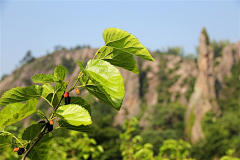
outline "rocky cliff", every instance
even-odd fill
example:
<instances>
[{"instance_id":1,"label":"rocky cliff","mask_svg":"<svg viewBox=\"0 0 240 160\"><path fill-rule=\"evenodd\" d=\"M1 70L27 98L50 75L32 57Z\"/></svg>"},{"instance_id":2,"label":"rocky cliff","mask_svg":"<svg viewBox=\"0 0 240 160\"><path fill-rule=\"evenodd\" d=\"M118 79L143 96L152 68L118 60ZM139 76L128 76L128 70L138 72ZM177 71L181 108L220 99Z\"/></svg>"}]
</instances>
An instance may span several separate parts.
<instances>
[{"instance_id":1,"label":"rocky cliff","mask_svg":"<svg viewBox=\"0 0 240 160\"><path fill-rule=\"evenodd\" d=\"M186 132L194 143L195 142L204 137L204 133L201 122L205 114L210 111L215 113L214 119L221 115L221 110L217 101L218 98L221 98L221 89L225 87L224 82L224 77L231 76L231 69L240 59L240 42L226 45L221 51L221 55L216 57L214 47L209 44L209 40L206 36L206 33L201 33L199 40L199 55L197 62L193 59L166 52L152 52L155 61L151 62L144 60L136 59L138 63L140 72L139 75L127 71L120 68L120 71L124 79L125 89L126 91L121 110L115 115L113 125L121 125L125 119L134 116L141 115L140 126L146 126L154 113L152 108L158 104L162 104L163 107L172 102L178 102L187 107L185 116L186 122ZM69 72L67 78L72 80L70 83L71 86L79 72L79 68L76 64L74 60L79 60L85 63L94 56L97 49L85 48L82 49L57 51L53 53L34 60L34 61L24 65L5 78L0 83L0 96L7 90L13 87L20 86L24 87L33 84L31 78L34 74L43 73L47 74L53 72L55 67L61 64L68 68ZM86 89L83 93L83 95L87 93Z\"/></svg>"}]
</instances>

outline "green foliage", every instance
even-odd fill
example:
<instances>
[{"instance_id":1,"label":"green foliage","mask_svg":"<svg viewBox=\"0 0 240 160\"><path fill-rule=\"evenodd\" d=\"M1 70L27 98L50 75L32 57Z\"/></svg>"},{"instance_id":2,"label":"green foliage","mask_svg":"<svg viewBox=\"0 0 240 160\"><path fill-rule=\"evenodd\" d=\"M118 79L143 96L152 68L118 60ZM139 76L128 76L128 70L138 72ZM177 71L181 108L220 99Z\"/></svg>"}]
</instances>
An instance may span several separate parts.
<instances>
[{"instance_id":1,"label":"green foliage","mask_svg":"<svg viewBox=\"0 0 240 160\"><path fill-rule=\"evenodd\" d=\"M138 135L134 136L133 135L133 134L136 130L136 126L138 125L138 121L137 118L133 117L133 118L124 122L123 129L126 131L121 134L120 135L121 143L120 148L122 157L123 155L123 160L138 160L136 159L149 160L154 159L152 150L153 146L151 144L147 143L142 146L140 142L142 141L142 137Z\"/></svg>"},{"instance_id":2,"label":"green foliage","mask_svg":"<svg viewBox=\"0 0 240 160\"><path fill-rule=\"evenodd\" d=\"M28 51L27 52L23 59L20 61L21 65L23 65L31 62L35 60L35 59L32 55L31 51L30 50Z\"/></svg>"},{"instance_id":3,"label":"green foliage","mask_svg":"<svg viewBox=\"0 0 240 160\"><path fill-rule=\"evenodd\" d=\"M25 129L22 135L22 139L25 140L33 140L39 135L42 130L44 126L44 125L43 123L39 123L37 124L33 124L29 126L29 127Z\"/></svg>"},{"instance_id":4,"label":"green foliage","mask_svg":"<svg viewBox=\"0 0 240 160\"><path fill-rule=\"evenodd\" d=\"M226 151L226 156L224 156L219 160L240 160L240 158L234 157L233 156L233 155L235 151L234 149L230 149Z\"/></svg>"},{"instance_id":5,"label":"green foliage","mask_svg":"<svg viewBox=\"0 0 240 160\"><path fill-rule=\"evenodd\" d=\"M0 132L0 148L6 147L6 146L11 144L12 142L12 136L13 138L12 134L8 133Z\"/></svg>"},{"instance_id":6,"label":"green foliage","mask_svg":"<svg viewBox=\"0 0 240 160\"><path fill-rule=\"evenodd\" d=\"M41 97L41 89L43 88L37 85L33 85L23 88L24 87L19 87L13 88L3 94L0 100L0 107L11 103L22 102L29 100L32 98L37 98Z\"/></svg>"},{"instance_id":7,"label":"green foliage","mask_svg":"<svg viewBox=\"0 0 240 160\"><path fill-rule=\"evenodd\" d=\"M121 107L125 92L124 88L123 79L119 71L115 66L118 66L134 72L138 74L138 68L136 62L133 57L133 55L152 61L154 61L146 48L138 41L136 37L122 30L115 28L108 28L103 33L103 37L105 41L105 45L98 50L92 60L89 60L85 68L82 62L76 61L80 67L81 71L72 87L67 91L70 80L65 81L68 72L67 68L61 65L56 67L53 74L37 74L32 77L32 81L35 83L42 83L42 85L33 85L25 88L21 87L13 88L3 94L0 100L0 106L5 106L0 113L1 120L0 123L0 127L9 125L19 121L35 112L42 119L46 120L46 123L33 124L26 128L19 139L13 135L10 135L17 140L13 144L17 146L21 145L21 147L25 149L25 153L23 159L27 158L37 160L48 159L48 154L53 136L50 132L54 129L66 129L89 133L93 132L89 126L92 122L91 115L91 108L88 102L82 98L78 97L69 97L69 93L75 89L84 87L87 90L101 101L111 106L117 110ZM103 148L100 146L95 146L95 148L90 145L96 145L96 141L84 134L82 141L77 144L83 147L71 146L75 149L76 148L83 150L76 156L71 156L74 158L86 159L98 157L103 152ZM53 110L48 117L42 110L35 111L38 103L38 98L43 98L47 103ZM10 139L4 130L1 138L3 147ZM61 118L57 121L60 127L53 127L54 121L52 120L56 118ZM55 50L64 50L66 49L59 46ZM62 101L65 97L65 106ZM6 137L6 141L2 139ZM77 86L79 82L81 84Z\"/></svg>"},{"instance_id":8,"label":"green foliage","mask_svg":"<svg viewBox=\"0 0 240 160\"><path fill-rule=\"evenodd\" d=\"M103 33L103 37L105 42L105 46L102 47L99 51L98 55L98 59L103 59L116 66L121 67L127 70L131 71L135 73L138 73L138 68L136 62L133 57L132 55L135 55L144 59L151 60L149 61L154 61L152 57L146 48L140 43L136 37L129 33L120 29L114 28L107 28Z\"/></svg>"},{"instance_id":9,"label":"green foliage","mask_svg":"<svg viewBox=\"0 0 240 160\"><path fill-rule=\"evenodd\" d=\"M165 140L162 146L160 147L159 152L159 157L163 157L168 158L175 160L180 160L188 157L190 153L189 150L191 149L191 145L189 143L182 140L176 141L178 140L168 139L170 140Z\"/></svg>"},{"instance_id":10,"label":"green foliage","mask_svg":"<svg viewBox=\"0 0 240 160\"><path fill-rule=\"evenodd\" d=\"M35 112L38 101L39 100L33 99L29 99L25 104L21 103L15 103L7 105L6 107L1 110L0 115L0 127L1 127L5 126L10 125L21 120L26 117Z\"/></svg>"},{"instance_id":11,"label":"green foliage","mask_svg":"<svg viewBox=\"0 0 240 160\"><path fill-rule=\"evenodd\" d=\"M120 109L124 95L125 91L124 90L123 79L119 70L106 61L100 60L90 60L87 64L86 69L83 70L81 67L82 72L87 76L82 78L82 80L87 90L101 101L113 107L118 110ZM85 79L88 78L87 80Z\"/></svg>"},{"instance_id":12,"label":"green foliage","mask_svg":"<svg viewBox=\"0 0 240 160\"><path fill-rule=\"evenodd\" d=\"M71 130L82 132L87 133L92 133L92 129L88 126L80 125L78 126L72 125L62 120L59 120L58 123L59 123L59 127L61 128L65 128Z\"/></svg>"},{"instance_id":13,"label":"green foliage","mask_svg":"<svg viewBox=\"0 0 240 160\"><path fill-rule=\"evenodd\" d=\"M61 138L56 138L56 140L54 144L53 143L54 148L50 151L50 155L51 159L65 160L70 159L76 159L76 160L80 159L84 160L91 159L98 159L100 155L104 152L104 150L101 145L97 145L97 143L94 138L89 138L87 134L80 134L76 132L72 131L71 131L67 138L59 137Z\"/></svg>"},{"instance_id":14,"label":"green foliage","mask_svg":"<svg viewBox=\"0 0 240 160\"><path fill-rule=\"evenodd\" d=\"M222 56L222 51L225 46L230 45L230 41L229 40L221 41L212 40L210 44L213 48L214 50L214 58Z\"/></svg>"},{"instance_id":15,"label":"green foliage","mask_svg":"<svg viewBox=\"0 0 240 160\"><path fill-rule=\"evenodd\" d=\"M50 133L46 134L43 137L34 147L29 153L27 157L30 159L37 160L44 160L49 159L49 152L51 149L50 145L53 138L52 134Z\"/></svg>"},{"instance_id":16,"label":"green foliage","mask_svg":"<svg viewBox=\"0 0 240 160\"><path fill-rule=\"evenodd\" d=\"M44 113L40 110L37 110L36 113L39 117L39 118L43 119L48 120Z\"/></svg>"},{"instance_id":17,"label":"green foliage","mask_svg":"<svg viewBox=\"0 0 240 160\"><path fill-rule=\"evenodd\" d=\"M89 113L86 109L79 105L75 104L68 104L70 105L66 105L60 106L56 112L57 116L58 116L63 120L70 124L71 125L79 126L82 125L90 125L92 122L91 117Z\"/></svg>"},{"instance_id":18,"label":"green foliage","mask_svg":"<svg viewBox=\"0 0 240 160\"><path fill-rule=\"evenodd\" d=\"M206 39L206 44L209 45L210 44L210 40L207 32L205 27L203 27L202 31L202 35L203 33Z\"/></svg>"}]
</instances>

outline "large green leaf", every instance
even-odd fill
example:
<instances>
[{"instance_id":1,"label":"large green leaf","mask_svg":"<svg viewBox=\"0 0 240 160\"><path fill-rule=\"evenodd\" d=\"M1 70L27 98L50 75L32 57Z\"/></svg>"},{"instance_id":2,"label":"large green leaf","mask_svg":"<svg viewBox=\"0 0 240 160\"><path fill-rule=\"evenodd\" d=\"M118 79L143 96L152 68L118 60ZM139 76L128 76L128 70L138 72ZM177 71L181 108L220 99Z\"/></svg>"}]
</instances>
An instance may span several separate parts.
<instances>
[{"instance_id":1,"label":"large green leaf","mask_svg":"<svg viewBox=\"0 0 240 160\"><path fill-rule=\"evenodd\" d=\"M137 74L139 73L137 64L133 56L133 55L130 54L126 52L112 47L106 46L105 46L99 50L98 57L96 58L101 59L107 61L113 65L121 67L125 69L133 72Z\"/></svg>"},{"instance_id":2,"label":"large green leaf","mask_svg":"<svg viewBox=\"0 0 240 160\"><path fill-rule=\"evenodd\" d=\"M36 111L36 108L38 101L37 99L29 99L25 104L21 103L13 103L8 105L1 110L0 115L0 127L9 125L19 121L23 119Z\"/></svg>"},{"instance_id":3,"label":"large green leaf","mask_svg":"<svg viewBox=\"0 0 240 160\"><path fill-rule=\"evenodd\" d=\"M60 79L57 77L56 77L52 74L44 75L46 74L37 74L32 77L32 81L35 83L46 83L55 82L59 82L62 80Z\"/></svg>"},{"instance_id":4,"label":"large green leaf","mask_svg":"<svg viewBox=\"0 0 240 160\"><path fill-rule=\"evenodd\" d=\"M80 97L70 97L71 99L71 104L77 104L85 108L89 113L91 116L91 107L88 103L87 101Z\"/></svg>"},{"instance_id":5,"label":"large green leaf","mask_svg":"<svg viewBox=\"0 0 240 160\"><path fill-rule=\"evenodd\" d=\"M56 67L54 72L54 76L61 80L62 81L64 81L65 78L68 72L68 71L64 66L60 65Z\"/></svg>"},{"instance_id":6,"label":"large green leaf","mask_svg":"<svg viewBox=\"0 0 240 160\"><path fill-rule=\"evenodd\" d=\"M86 69L83 71L85 75L82 79L85 83L85 86L88 91L95 96L101 101L113 107L118 110L120 109L125 92L124 88L123 79L118 69L112 65L108 62L101 60L90 60L87 64ZM87 81L86 79L86 75L88 79Z\"/></svg>"},{"instance_id":7,"label":"large green leaf","mask_svg":"<svg viewBox=\"0 0 240 160\"><path fill-rule=\"evenodd\" d=\"M33 124L29 126L29 127L25 129L22 135L22 139L25 140L32 140L38 136L42 130L45 124L43 123L36 123L38 124Z\"/></svg>"},{"instance_id":8,"label":"large green leaf","mask_svg":"<svg viewBox=\"0 0 240 160\"><path fill-rule=\"evenodd\" d=\"M107 28L103 33L103 37L105 42L105 46L101 48L98 54L98 59L102 59L107 61L114 65L118 66L135 73L138 73L138 68L136 62L133 57L132 55L135 55L144 59L151 60L149 61L154 61L154 60L150 54L146 47L141 44L136 37L129 33L123 30L116 28Z\"/></svg>"},{"instance_id":9,"label":"large green leaf","mask_svg":"<svg viewBox=\"0 0 240 160\"><path fill-rule=\"evenodd\" d=\"M1 133L0 131L0 148L2 148L8 145L11 145L12 143L12 139L13 135L8 133Z\"/></svg>"},{"instance_id":10,"label":"large green leaf","mask_svg":"<svg viewBox=\"0 0 240 160\"><path fill-rule=\"evenodd\" d=\"M75 126L68 123L60 119L61 120L56 121L59 123L59 127L68 129L77 131L82 132L88 133L92 133L92 129L88 126L81 125L79 126Z\"/></svg>"},{"instance_id":11,"label":"large green leaf","mask_svg":"<svg viewBox=\"0 0 240 160\"><path fill-rule=\"evenodd\" d=\"M78 126L83 125L90 125L92 122L91 117L88 111L83 107L79 105L75 104L68 104L70 105L65 105L61 106L57 109L56 113L58 116L59 117L68 123L72 125Z\"/></svg>"},{"instance_id":12,"label":"large green leaf","mask_svg":"<svg viewBox=\"0 0 240 160\"><path fill-rule=\"evenodd\" d=\"M51 150L51 143L50 145L52 138L53 140L53 137L51 133L47 133L49 134L45 134L42 138L32 149L27 156L30 160L47 160L49 159L48 155L50 150Z\"/></svg>"},{"instance_id":13,"label":"large green leaf","mask_svg":"<svg viewBox=\"0 0 240 160\"><path fill-rule=\"evenodd\" d=\"M26 101L32 98L37 98L41 97L42 89L42 87L37 85L34 85L23 88L24 87L19 87L13 88L4 93L0 100L0 107L11 103L21 102Z\"/></svg>"}]
</instances>

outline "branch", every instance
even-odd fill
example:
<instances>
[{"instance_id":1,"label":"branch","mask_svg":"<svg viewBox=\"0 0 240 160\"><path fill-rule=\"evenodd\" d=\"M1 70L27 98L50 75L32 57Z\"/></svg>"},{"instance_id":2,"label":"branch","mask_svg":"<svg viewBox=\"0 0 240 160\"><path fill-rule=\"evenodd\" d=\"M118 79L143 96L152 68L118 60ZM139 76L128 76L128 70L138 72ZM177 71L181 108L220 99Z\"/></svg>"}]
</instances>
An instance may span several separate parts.
<instances>
[{"instance_id":1,"label":"branch","mask_svg":"<svg viewBox=\"0 0 240 160\"><path fill-rule=\"evenodd\" d=\"M21 160L25 160L25 159L34 146L39 142L44 135L47 128L47 126L45 125L43 130L39 135L37 139L33 144L25 153ZM51 115L49 119L52 119L54 115L54 113L58 108L60 106L61 102L64 97L63 94L62 96L54 110L54 111ZM66 87L64 91L64 94L66 90L70 81L70 79L69 79Z\"/></svg>"},{"instance_id":2,"label":"branch","mask_svg":"<svg viewBox=\"0 0 240 160\"><path fill-rule=\"evenodd\" d=\"M25 159L34 146L40 141L44 134L47 128L45 124L45 126L43 130L40 134L37 139L33 144L25 153L21 160L25 160Z\"/></svg>"}]
</instances>

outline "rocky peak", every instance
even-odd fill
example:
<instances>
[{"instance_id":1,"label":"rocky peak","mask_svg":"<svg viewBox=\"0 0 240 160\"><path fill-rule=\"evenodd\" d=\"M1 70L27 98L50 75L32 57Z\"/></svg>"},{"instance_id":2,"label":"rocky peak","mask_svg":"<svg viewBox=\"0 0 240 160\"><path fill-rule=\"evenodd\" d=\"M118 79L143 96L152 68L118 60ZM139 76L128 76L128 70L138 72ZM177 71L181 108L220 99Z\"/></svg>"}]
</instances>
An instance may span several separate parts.
<instances>
[{"instance_id":1,"label":"rocky peak","mask_svg":"<svg viewBox=\"0 0 240 160\"><path fill-rule=\"evenodd\" d=\"M218 113L218 106L216 102L215 85L215 81L213 69L214 67L214 59L213 61L214 53L212 47L207 44L207 40L206 33L201 32L199 40L199 48L198 69L198 74L196 82L195 81L194 91L190 98L188 105L187 111L186 112L186 116L185 116L187 124L186 123L187 132L190 136L192 142L196 142L200 139L204 138L204 134L201 126L201 122L203 117L208 111L213 110ZM188 122L191 121L190 123Z\"/></svg>"}]
</instances>

